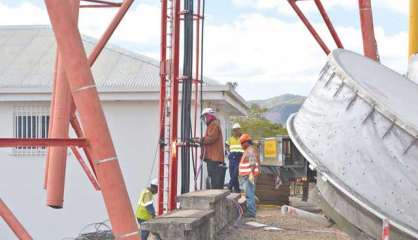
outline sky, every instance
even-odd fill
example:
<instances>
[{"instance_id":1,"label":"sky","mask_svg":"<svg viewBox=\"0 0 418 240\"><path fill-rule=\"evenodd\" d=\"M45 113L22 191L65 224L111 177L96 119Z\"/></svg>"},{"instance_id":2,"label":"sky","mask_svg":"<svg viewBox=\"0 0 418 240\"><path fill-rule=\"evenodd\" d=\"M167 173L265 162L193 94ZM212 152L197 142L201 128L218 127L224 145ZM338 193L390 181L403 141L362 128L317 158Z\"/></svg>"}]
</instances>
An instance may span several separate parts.
<instances>
[{"instance_id":1,"label":"sky","mask_svg":"<svg viewBox=\"0 0 418 240\"><path fill-rule=\"evenodd\" d=\"M325 55L285 0L206 0L206 9L204 51L204 75L223 83L230 82L238 83L237 91L246 99L264 99L287 93L307 95L318 77L318 73L327 60ZM382 64L404 74L407 69L408 23L408 0L372 0L376 37ZM159 59L160 27L160 0L136 0L132 7L111 40L111 44ZM346 49L362 53L362 43L358 9L358 0L322 0ZM42 0L0 0L0 25L18 25L49 24L48 16ZM116 10L109 9L82 9L80 13L80 30L82 34L98 38L104 30ZM317 10L313 1L302 1L298 3L331 49L336 47Z\"/></svg>"}]
</instances>

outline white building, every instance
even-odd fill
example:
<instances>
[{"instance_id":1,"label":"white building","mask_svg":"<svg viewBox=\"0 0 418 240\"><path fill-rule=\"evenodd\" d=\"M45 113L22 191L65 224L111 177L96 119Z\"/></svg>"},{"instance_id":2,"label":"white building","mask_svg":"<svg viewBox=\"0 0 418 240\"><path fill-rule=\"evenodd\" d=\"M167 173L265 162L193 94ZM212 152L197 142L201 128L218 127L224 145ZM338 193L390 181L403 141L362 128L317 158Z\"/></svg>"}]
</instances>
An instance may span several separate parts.
<instances>
[{"instance_id":1,"label":"white building","mask_svg":"<svg viewBox=\"0 0 418 240\"><path fill-rule=\"evenodd\" d=\"M112 46L105 49L93 67L93 72L124 175L131 201L134 207L140 190L146 186L149 179L156 176L156 168L152 174L153 161L157 159L159 92L159 65L158 61L124 50ZM45 149L20 149L2 148L0 152L0 196L12 210L35 239L49 239L53 240L76 236L86 224L107 220L107 216L100 192L95 191L78 163L70 153L68 158L66 180L64 209L56 210L46 207L46 193L43 189L45 158ZM0 27L0 137L45 137L48 129L47 125L51 92L51 85L55 60L55 39L49 27L45 26ZM216 108L224 129L228 129L229 116L246 114L247 105L230 84L223 85L210 81L204 89L204 105ZM0 239L16 239L5 223L0 220ZM83 37L87 52L94 46L94 39Z\"/></svg>"}]
</instances>

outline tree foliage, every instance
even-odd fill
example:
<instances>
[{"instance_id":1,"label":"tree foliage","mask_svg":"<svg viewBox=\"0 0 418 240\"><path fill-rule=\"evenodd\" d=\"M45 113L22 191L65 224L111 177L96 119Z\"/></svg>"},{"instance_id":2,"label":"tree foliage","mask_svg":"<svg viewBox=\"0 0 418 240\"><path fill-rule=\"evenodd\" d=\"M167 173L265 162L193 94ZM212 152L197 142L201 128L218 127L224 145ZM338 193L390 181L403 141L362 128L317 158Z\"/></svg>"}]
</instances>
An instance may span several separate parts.
<instances>
[{"instance_id":1,"label":"tree foliage","mask_svg":"<svg viewBox=\"0 0 418 240\"><path fill-rule=\"evenodd\" d=\"M235 122L239 122L241 126L242 133L249 133L255 141L256 140L262 138L273 137L279 135L287 135L287 130L280 124L272 122L264 117L264 113L268 110L255 104L253 104L250 108L248 116L242 117L237 117L232 120Z\"/></svg>"}]
</instances>

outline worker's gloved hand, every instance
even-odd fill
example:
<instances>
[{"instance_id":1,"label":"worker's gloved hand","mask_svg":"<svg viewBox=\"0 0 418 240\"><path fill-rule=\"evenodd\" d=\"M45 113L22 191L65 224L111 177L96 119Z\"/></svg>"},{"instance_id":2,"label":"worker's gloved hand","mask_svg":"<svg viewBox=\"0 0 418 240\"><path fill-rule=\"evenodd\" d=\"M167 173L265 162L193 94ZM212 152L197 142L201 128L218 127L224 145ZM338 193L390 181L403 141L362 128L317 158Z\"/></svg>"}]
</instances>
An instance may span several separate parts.
<instances>
[{"instance_id":1,"label":"worker's gloved hand","mask_svg":"<svg viewBox=\"0 0 418 240\"><path fill-rule=\"evenodd\" d=\"M189 140L189 145L196 147L199 147L200 145L200 139L198 138L193 138Z\"/></svg>"},{"instance_id":2,"label":"worker's gloved hand","mask_svg":"<svg viewBox=\"0 0 418 240\"><path fill-rule=\"evenodd\" d=\"M202 139L200 138L192 138L192 140L191 141L195 144L201 144L202 143Z\"/></svg>"},{"instance_id":3,"label":"worker's gloved hand","mask_svg":"<svg viewBox=\"0 0 418 240\"><path fill-rule=\"evenodd\" d=\"M249 181L254 184L254 179L255 181L254 174L251 172L249 176Z\"/></svg>"},{"instance_id":4,"label":"worker's gloved hand","mask_svg":"<svg viewBox=\"0 0 418 240\"><path fill-rule=\"evenodd\" d=\"M219 163L218 167L222 168L226 168L226 166L225 162L219 162Z\"/></svg>"}]
</instances>

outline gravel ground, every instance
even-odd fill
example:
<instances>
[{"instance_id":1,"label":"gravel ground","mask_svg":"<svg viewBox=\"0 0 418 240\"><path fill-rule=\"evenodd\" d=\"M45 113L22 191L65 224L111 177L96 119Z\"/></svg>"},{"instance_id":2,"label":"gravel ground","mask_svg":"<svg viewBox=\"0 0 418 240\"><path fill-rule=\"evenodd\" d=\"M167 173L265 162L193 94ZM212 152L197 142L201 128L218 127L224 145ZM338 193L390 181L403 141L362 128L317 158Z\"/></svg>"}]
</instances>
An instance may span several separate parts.
<instances>
[{"instance_id":1,"label":"gravel ground","mask_svg":"<svg viewBox=\"0 0 418 240\"><path fill-rule=\"evenodd\" d=\"M282 240L350 240L350 238L344 233L333 227L322 226L297 217L289 216L283 216L280 211L280 207L271 207L267 208L261 208L257 210L257 218L254 221L276 227L283 229L279 231L267 231L263 229L248 229L246 225L241 224L237 227L232 226L225 229L217 236L216 240L221 240L225 239L232 240L248 240L252 239L261 240L271 240L275 239ZM244 223L248 221L247 219L243 219Z\"/></svg>"}]
</instances>

